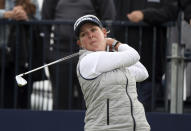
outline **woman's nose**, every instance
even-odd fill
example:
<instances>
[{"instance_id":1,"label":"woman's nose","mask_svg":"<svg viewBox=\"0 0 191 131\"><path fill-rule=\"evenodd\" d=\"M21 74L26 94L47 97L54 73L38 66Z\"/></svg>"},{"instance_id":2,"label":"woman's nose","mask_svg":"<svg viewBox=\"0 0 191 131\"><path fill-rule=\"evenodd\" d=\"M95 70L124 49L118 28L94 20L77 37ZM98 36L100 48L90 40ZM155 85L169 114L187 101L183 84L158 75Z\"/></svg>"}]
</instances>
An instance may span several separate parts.
<instances>
[{"instance_id":1,"label":"woman's nose","mask_svg":"<svg viewBox=\"0 0 191 131\"><path fill-rule=\"evenodd\" d=\"M91 38L92 38L93 34L90 32L88 32L88 37Z\"/></svg>"}]
</instances>

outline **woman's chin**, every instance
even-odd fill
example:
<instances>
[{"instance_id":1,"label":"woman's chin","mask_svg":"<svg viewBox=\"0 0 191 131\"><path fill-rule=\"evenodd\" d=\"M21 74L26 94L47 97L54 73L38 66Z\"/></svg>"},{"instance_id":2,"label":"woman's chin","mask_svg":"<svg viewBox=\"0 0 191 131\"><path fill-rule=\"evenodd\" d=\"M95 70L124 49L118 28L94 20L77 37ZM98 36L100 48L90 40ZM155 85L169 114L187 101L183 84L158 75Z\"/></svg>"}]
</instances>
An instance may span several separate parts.
<instances>
[{"instance_id":1,"label":"woman's chin","mask_svg":"<svg viewBox=\"0 0 191 131\"><path fill-rule=\"evenodd\" d=\"M89 48L88 50L95 51L104 51L104 47L103 49L100 47L91 47L93 48Z\"/></svg>"}]
</instances>

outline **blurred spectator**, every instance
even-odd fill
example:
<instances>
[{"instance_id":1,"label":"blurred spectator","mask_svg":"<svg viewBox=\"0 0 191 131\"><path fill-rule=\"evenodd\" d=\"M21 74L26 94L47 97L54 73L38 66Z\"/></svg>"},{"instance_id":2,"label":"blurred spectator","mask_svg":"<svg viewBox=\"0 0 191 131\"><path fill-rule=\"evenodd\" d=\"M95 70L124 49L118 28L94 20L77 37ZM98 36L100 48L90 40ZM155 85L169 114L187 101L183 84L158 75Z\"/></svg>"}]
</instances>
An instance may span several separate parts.
<instances>
[{"instance_id":1,"label":"blurred spectator","mask_svg":"<svg viewBox=\"0 0 191 131\"><path fill-rule=\"evenodd\" d=\"M166 22L172 20L174 20L170 18L177 16L178 10L183 10L184 14L184 18L187 22L191 24L191 1L189 0L172 0L168 2L170 3L172 1L174 4L171 5L167 3L164 8L164 6L158 10L157 8L149 8L142 10L137 10L132 12L128 14L127 15L130 21L134 22L138 23L136 22L144 21L150 23L159 23ZM155 16L151 19L150 17L152 16L150 15ZM154 14L156 15L151 15Z\"/></svg>"},{"instance_id":2,"label":"blurred spectator","mask_svg":"<svg viewBox=\"0 0 191 131\"><path fill-rule=\"evenodd\" d=\"M111 20L115 18L115 10L114 5L112 0L44 0L42 11L42 19L47 20L53 20L57 21L62 20L69 20L73 21L82 16L87 14L91 14L96 15L102 20ZM60 63L61 64L54 65L49 68L50 74L50 78L52 83L53 89L53 95L54 99L53 104L54 109L82 108L82 103L83 97L79 87L79 84L76 75L76 70L77 58L73 61ZM55 29L54 30L54 40L53 44L50 43L48 38L48 42L46 42L47 54L46 53L47 58L47 62L51 62L55 60L63 57L79 50L77 45L75 44L76 42L75 38L73 38L73 26L67 25L54 25ZM47 31L51 34L51 26ZM69 105L70 102L73 105ZM72 83L72 85L69 84Z\"/></svg>"},{"instance_id":3,"label":"blurred spectator","mask_svg":"<svg viewBox=\"0 0 191 131\"><path fill-rule=\"evenodd\" d=\"M117 15L117 19L120 20L129 20L134 19L134 21L138 21L138 17L133 16L134 11L137 12L137 10L141 10L144 14L146 16L150 16L148 17L144 17L144 22L146 22L153 25L156 25L156 32L154 32L153 27L141 27L143 28L135 27L128 27L128 34L127 38L119 32L125 32L125 28L117 28L115 33L117 38L118 39L122 42L126 42L127 39L127 43L133 47L140 52L141 57L141 61L146 67L149 73L150 77L144 82L139 85L141 86L137 88L138 92L138 96L139 100L143 103L144 106L146 111L151 111L152 89L153 88L155 88L155 90L161 90L162 88L161 86L162 76L164 72L165 62L165 56L166 34L166 27L162 26L157 26L164 22L168 21L169 19L174 20L175 20L177 15L177 10L173 8L175 7L177 3L171 0L146 0L148 1L142 0L114 0L116 5ZM153 59L154 54L153 49L154 33L156 33L156 57ZM168 13L164 13L165 10L170 10L172 7L173 11L171 12L175 14ZM155 83L155 87L152 87L152 81L156 82ZM155 69L154 67L152 63L154 59L155 60ZM152 68L156 70L154 70L155 75L153 76ZM153 12L153 8L156 8L155 12ZM141 29L142 33L139 33L140 29ZM154 14L158 14L157 16Z\"/></svg>"},{"instance_id":4,"label":"blurred spectator","mask_svg":"<svg viewBox=\"0 0 191 131\"><path fill-rule=\"evenodd\" d=\"M23 72L27 70L28 70L28 66L29 60L28 61L29 54L28 56L29 47L33 47L29 45L30 36L29 31L29 25L21 25L23 24L18 25L12 24L7 26L6 30L5 30L1 28L3 30L3 34L0 35L4 38L3 45L1 49L4 50L5 54L5 59L4 63L1 63L0 67L0 75L1 73L0 83L1 93L1 104L0 104L2 108L25 108L29 107L29 98L30 98L28 94L30 90L29 89L25 87L21 88L14 88L16 87L15 82L15 75ZM12 20L21 21L36 20L35 16L36 10L36 6L29 0L8 0L4 1L5 6L2 6L5 8L0 10L0 17L3 19L8 19ZM19 27L19 36L17 31L16 26ZM33 39L33 42L36 43L37 41ZM36 31L33 35L33 38L36 34ZM3 67L2 64L6 64ZM16 60L14 59L17 58Z\"/></svg>"},{"instance_id":5,"label":"blurred spectator","mask_svg":"<svg viewBox=\"0 0 191 131\"><path fill-rule=\"evenodd\" d=\"M6 18L10 19L14 19L15 18L11 18L11 11L13 8L15 4L16 0L0 0L0 19ZM36 7L35 6L36 10L35 16L37 19L41 19L40 9L39 5L38 0L31 0L31 1ZM1 32L0 39L1 37L0 41L0 45L3 45L1 44L6 43L7 39L6 37L5 41L3 37L2 39L3 35L1 35L5 33L5 36L8 36L8 32L9 30L7 28L9 27L6 27L6 32L2 29L4 27L1 27L3 25L0 25L0 29Z\"/></svg>"},{"instance_id":6,"label":"blurred spectator","mask_svg":"<svg viewBox=\"0 0 191 131\"><path fill-rule=\"evenodd\" d=\"M172 5L167 3L165 8L164 6L159 9L157 8L150 8L142 10L137 10L132 12L128 14L127 15L130 21L135 22L139 22L143 21L149 23L161 23L170 21L174 20L175 17L177 17L179 12L183 12L184 20L181 20L180 25L181 23L181 30L178 29L178 26L173 27L169 30L172 35L170 36L173 36L169 38L169 44L170 45L166 46L168 51L167 50L167 55L170 56L171 54L171 50L170 52L171 47L171 43L178 43L179 34L181 34L181 43L179 44L185 44L186 46L186 50L191 50L191 41L190 37L191 33L191 26L190 26L184 21L187 21L190 25L191 23L191 1L189 0L172 0L173 4ZM189 63L188 62L185 74L186 73L185 77L186 81L186 85L185 98L191 95L191 91L190 93L191 87L190 81L191 79L190 66L191 64ZM171 71L167 69L167 72ZM170 1L169 1L167 2L172 2Z\"/></svg>"},{"instance_id":7,"label":"blurred spectator","mask_svg":"<svg viewBox=\"0 0 191 131\"><path fill-rule=\"evenodd\" d=\"M14 4L15 3L11 0L1 0L0 3L1 4L0 7L0 19L4 18L4 13L5 15L6 10L11 10L13 8ZM0 25L0 33L1 31L0 38L0 46L1 46L5 43L3 42L7 42L7 39L4 38L4 36L9 36L7 35L8 33L8 29L7 28L3 28L3 27L4 26Z\"/></svg>"}]
</instances>

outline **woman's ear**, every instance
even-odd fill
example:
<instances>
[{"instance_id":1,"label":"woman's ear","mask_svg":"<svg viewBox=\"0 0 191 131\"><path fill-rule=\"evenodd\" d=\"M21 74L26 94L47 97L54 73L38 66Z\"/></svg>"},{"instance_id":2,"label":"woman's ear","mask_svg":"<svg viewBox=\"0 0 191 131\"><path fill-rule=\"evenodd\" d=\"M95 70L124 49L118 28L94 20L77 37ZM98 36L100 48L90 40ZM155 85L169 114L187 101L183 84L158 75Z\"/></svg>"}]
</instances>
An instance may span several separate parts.
<instances>
[{"instance_id":1,"label":"woman's ear","mask_svg":"<svg viewBox=\"0 0 191 131\"><path fill-rule=\"evenodd\" d=\"M107 35L107 31L106 28L102 28L103 34L104 32L104 36L106 39Z\"/></svg>"},{"instance_id":2,"label":"woman's ear","mask_svg":"<svg viewBox=\"0 0 191 131\"><path fill-rule=\"evenodd\" d=\"M77 40L77 44L81 47L81 43L80 40Z\"/></svg>"}]
</instances>

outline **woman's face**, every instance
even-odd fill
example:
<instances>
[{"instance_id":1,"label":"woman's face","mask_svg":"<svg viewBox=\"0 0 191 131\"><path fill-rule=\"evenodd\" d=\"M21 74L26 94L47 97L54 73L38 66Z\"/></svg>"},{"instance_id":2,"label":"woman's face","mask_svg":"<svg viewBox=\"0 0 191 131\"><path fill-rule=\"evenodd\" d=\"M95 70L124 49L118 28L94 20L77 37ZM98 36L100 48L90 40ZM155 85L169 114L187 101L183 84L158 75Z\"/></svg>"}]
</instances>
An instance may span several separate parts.
<instances>
[{"instance_id":1,"label":"woman's face","mask_svg":"<svg viewBox=\"0 0 191 131\"><path fill-rule=\"evenodd\" d=\"M101 28L98 26L94 24L88 23L85 24L81 26L80 31L78 43L81 47L91 51L104 51L106 48L106 42L105 37L107 36L107 32L105 28Z\"/></svg>"}]
</instances>

